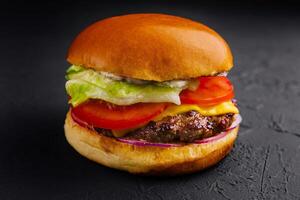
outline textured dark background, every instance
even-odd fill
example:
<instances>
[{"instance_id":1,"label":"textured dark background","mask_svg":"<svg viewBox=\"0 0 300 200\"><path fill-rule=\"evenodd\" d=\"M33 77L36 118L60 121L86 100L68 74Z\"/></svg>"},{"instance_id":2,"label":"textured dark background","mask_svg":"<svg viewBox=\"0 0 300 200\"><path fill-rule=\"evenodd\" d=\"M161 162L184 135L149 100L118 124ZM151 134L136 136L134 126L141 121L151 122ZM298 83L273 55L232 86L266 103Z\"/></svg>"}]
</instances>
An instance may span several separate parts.
<instances>
[{"instance_id":1,"label":"textured dark background","mask_svg":"<svg viewBox=\"0 0 300 200\"><path fill-rule=\"evenodd\" d=\"M32 4L9 1L0 7L0 123L1 127L0 148L0 199L68 199L72 200L79 199L300 199L300 19L299 8L291 6L284 6L267 1L247 2L247 6L237 6L232 2L228 5L218 3L207 5L185 2L112 4L91 2L74 3L67 1L60 3L46 3ZM211 169L198 173L179 177L167 178L141 177L100 166L78 155L67 143L64 137L63 126L67 106L64 85L64 73L69 64L65 60L65 54L70 43L79 31L96 20L111 16L137 12L162 12L187 17L207 24L221 34L231 46L235 59L235 66L229 76L235 86L236 94L243 119L239 136L233 150L228 157Z\"/></svg>"}]
</instances>

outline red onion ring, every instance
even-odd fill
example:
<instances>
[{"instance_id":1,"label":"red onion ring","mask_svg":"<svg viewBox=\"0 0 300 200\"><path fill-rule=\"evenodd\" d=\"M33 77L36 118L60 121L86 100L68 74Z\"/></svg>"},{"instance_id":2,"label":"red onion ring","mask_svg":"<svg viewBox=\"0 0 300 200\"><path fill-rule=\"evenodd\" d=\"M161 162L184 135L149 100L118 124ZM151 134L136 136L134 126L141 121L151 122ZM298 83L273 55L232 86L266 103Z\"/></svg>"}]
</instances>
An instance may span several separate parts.
<instances>
[{"instance_id":1,"label":"red onion ring","mask_svg":"<svg viewBox=\"0 0 300 200\"><path fill-rule=\"evenodd\" d=\"M192 143L198 144L202 144L212 142L222 138L228 134L230 132L228 131L224 131L226 132L222 132L215 136L209 137L210 138L205 138L200 140L196 140Z\"/></svg>"},{"instance_id":2,"label":"red onion ring","mask_svg":"<svg viewBox=\"0 0 300 200\"><path fill-rule=\"evenodd\" d=\"M236 114L233 122L229 128L225 131L218 134L218 135L207 138L202 139L200 140L196 140L189 144L203 144L215 141L220 139L226 136L229 132L231 130L235 128L241 123L242 119L240 115L238 114ZM154 143L138 140L134 140L121 138L117 138L117 140L121 142L138 146L147 146L166 147L178 147L183 146L186 144L164 143Z\"/></svg>"},{"instance_id":3,"label":"red onion ring","mask_svg":"<svg viewBox=\"0 0 300 200\"><path fill-rule=\"evenodd\" d=\"M129 144L140 146L148 146L165 147L175 147L182 146L182 144L177 144L173 143L175 144L167 143L154 143L138 140L127 139L121 138L117 138L118 141Z\"/></svg>"},{"instance_id":4,"label":"red onion ring","mask_svg":"<svg viewBox=\"0 0 300 200\"><path fill-rule=\"evenodd\" d=\"M236 99L232 99L231 102L235 105L237 105L237 100Z\"/></svg>"},{"instance_id":5,"label":"red onion ring","mask_svg":"<svg viewBox=\"0 0 300 200\"><path fill-rule=\"evenodd\" d=\"M225 76L225 78L228 74L228 72L222 72L217 75L218 76Z\"/></svg>"},{"instance_id":6,"label":"red onion ring","mask_svg":"<svg viewBox=\"0 0 300 200\"><path fill-rule=\"evenodd\" d=\"M235 128L242 122L242 118L241 115L237 114L236 113L235 118L230 127L229 127L225 130L227 131L231 130Z\"/></svg>"},{"instance_id":7,"label":"red onion ring","mask_svg":"<svg viewBox=\"0 0 300 200\"><path fill-rule=\"evenodd\" d=\"M217 135L212 137L206 138L200 140L196 140L192 143L190 144L203 144L215 141L222 138L228 134L230 130L234 129L235 128L241 123L242 119L240 115L238 113L236 116L235 114L235 119L231 125L226 131L221 133ZM140 146L147 146L166 147L177 147L185 145L183 144L179 144L161 143L153 143L144 141L127 139L121 138L117 138L118 141L129 144Z\"/></svg>"},{"instance_id":8,"label":"red onion ring","mask_svg":"<svg viewBox=\"0 0 300 200\"><path fill-rule=\"evenodd\" d=\"M242 121L242 117L238 114L237 115L236 113L235 118L233 122L230 127L225 130L227 131L222 132L219 134L218 135L207 138L206 138L199 140L195 140L194 143L199 144L208 143L214 141L215 141L222 138L228 134L230 130L232 130L238 126L241 122Z\"/></svg>"}]
</instances>

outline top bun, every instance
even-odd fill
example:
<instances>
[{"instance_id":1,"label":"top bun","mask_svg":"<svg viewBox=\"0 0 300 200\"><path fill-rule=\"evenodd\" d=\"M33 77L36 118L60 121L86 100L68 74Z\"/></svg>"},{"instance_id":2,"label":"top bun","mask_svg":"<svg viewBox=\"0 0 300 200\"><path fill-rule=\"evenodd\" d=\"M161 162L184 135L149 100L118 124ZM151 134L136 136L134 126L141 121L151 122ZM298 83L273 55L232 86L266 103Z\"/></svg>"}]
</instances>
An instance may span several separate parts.
<instances>
[{"instance_id":1,"label":"top bun","mask_svg":"<svg viewBox=\"0 0 300 200\"><path fill-rule=\"evenodd\" d=\"M221 36L211 29L204 25L185 18L162 14L131 14L105 19L97 22L88 27L79 34L73 42L68 52L67 59L71 64L81 65L88 68L92 68L97 71L109 72L116 75L145 80L164 81L178 79L187 79L202 76L214 75L217 73L227 71L231 69L233 65L232 56L231 52L227 44Z\"/></svg>"}]
</instances>

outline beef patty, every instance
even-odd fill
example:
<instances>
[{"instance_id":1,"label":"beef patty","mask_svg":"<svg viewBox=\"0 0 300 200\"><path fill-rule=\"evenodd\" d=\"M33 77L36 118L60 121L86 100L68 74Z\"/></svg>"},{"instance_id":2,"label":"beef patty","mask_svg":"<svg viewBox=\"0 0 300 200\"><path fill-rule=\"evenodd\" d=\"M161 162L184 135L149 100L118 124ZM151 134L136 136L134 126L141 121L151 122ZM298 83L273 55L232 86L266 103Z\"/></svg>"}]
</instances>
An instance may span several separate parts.
<instances>
[{"instance_id":1,"label":"beef patty","mask_svg":"<svg viewBox=\"0 0 300 200\"><path fill-rule=\"evenodd\" d=\"M179 114L175 116L170 116L166 117L161 120L156 122L152 121L145 126L131 132L127 134L124 138L129 139L142 140L150 142L167 143L190 142L195 141L193 140L201 139L213 136L227 129L232 123L234 114L231 113L222 115L214 116L204 116L199 113L195 111L190 111L185 113ZM111 131L106 129L97 129L96 130L107 136L113 137Z\"/></svg>"}]
</instances>

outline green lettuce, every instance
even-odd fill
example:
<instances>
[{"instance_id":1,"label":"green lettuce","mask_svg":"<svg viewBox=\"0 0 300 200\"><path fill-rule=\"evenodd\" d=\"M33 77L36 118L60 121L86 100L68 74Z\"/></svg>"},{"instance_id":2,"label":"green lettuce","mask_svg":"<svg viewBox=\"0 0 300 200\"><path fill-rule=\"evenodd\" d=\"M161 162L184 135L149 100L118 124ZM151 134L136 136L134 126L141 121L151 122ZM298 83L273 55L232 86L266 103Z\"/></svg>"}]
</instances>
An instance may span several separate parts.
<instances>
[{"instance_id":1,"label":"green lettuce","mask_svg":"<svg viewBox=\"0 0 300 200\"><path fill-rule=\"evenodd\" d=\"M88 99L99 99L118 105L129 105L140 102L169 102L177 104L180 104L179 94L184 87L182 86L174 87L174 84L166 84L151 82L151 81L141 84L137 84L130 81L123 80L118 80L95 71L91 69L87 69L80 66L73 65L67 70L66 79L67 79L66 86L67 93L71 97L70 102L73 106L77 106Z\"/></svg>"}]
</instances>

